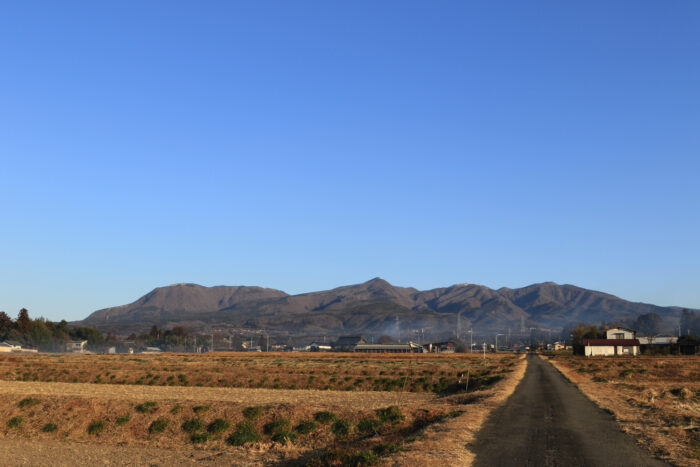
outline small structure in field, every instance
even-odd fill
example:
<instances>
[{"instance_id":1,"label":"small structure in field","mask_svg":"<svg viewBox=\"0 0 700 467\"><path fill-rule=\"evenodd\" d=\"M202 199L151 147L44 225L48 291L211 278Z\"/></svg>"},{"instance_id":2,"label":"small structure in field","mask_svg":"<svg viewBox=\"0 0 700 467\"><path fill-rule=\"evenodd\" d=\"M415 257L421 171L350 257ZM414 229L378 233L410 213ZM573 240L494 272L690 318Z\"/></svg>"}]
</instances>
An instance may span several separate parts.
<instances>
[{"instance_id":1,"label":"small structure in field","mask_svg":"<svg viewBox=\"0 0 700 467\"><path fill-rule=\"evenodd\" d=\"M341 336L332 346L333 350L339 352L353 352L357 345L363 345L367 343L365 339L361 336Z\"/></svg>"},{"instance_id":2,"label":"small structure in field","mask_svg":"<svg viewBox=\"0 0 700 467\"><path fill-rule=\"evenodd\" d=\"M446 342L428 343L423 346L425 350L429 353L455 353L456 346L454 342L450 341L444 341Z\"/></svg>"},{"instance_id":3,"label":"small structure in field","mask_svg":"<svg viewBox=\"0 0 700 467\"><path fill-rule=\"evenodd\" d=\"M158 347L146 347L139 353L144 354L157 354L162 353L162 350Z\"/></svg>"},{"instance_id":4,"label":"small structure in field","mask_svg":"<svg viewBox=\"0 0 700 467\"><path fill-rule=\"evenodd\" d=\"M327 344L322 344L314 342L308 346L308 351L313 352L329 352L333 350L332 346Z\"/></svg>"},{"instance_id":5,"label":"small structure in field","mask_svg":"<svg viewBox=\"0 0 700 467\"><path fill-rule=\"evenodd\" d=\"M367 353L420 353L424 352L423 346L412 342L405 344L359 344L354 347L354 352Z\"/></svg>"},{"instance_id":6,"label":"small structure in field","mask_svg":"<svg viewBox=\"0 0 700 467\"><path fill-rule=\"evenodd\" d=\"M85 352L88 341L86 340L81 340L79 341L69 341L65 343L65 348L66 352Z\"/></svg>"}]
</instances>

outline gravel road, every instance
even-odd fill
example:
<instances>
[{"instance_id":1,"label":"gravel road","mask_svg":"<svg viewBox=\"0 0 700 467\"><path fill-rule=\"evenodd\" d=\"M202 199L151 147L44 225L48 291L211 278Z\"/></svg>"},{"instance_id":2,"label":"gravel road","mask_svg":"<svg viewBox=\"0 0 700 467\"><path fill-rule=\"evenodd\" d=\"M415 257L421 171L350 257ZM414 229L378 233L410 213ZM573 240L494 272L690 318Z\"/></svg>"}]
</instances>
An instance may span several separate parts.
<instances>
[{"instance_id":1,"label":"gravel road","mask_svg":"<svg viewBox=\"0 0 700 467\"><path fill-rule=\"evenodd\" d=\"M528 366L524 377L506 404L492 413L482 429L477 435L473 448L476 455L474 466L614 466L618 467L663 466L667 464L648 455L627 435L621 431L611 415L600 409L567 380L549 363L532 353L528 357Z\"/></svg>"}]
</instances>

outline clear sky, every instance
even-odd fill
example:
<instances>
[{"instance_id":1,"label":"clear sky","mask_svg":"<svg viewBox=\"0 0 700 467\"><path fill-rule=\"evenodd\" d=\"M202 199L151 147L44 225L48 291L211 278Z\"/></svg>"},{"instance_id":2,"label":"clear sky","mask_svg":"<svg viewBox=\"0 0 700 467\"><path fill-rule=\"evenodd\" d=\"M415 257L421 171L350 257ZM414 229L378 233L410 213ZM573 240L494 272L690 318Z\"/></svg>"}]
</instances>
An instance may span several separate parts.
<instances>
[{"instance_id":1,"label":"clear sky","mask_svg":"<svg viewBox=\"0 0 700 467\"><path fill-rule=\"evenodd\" d=\"M15 317L20 307L51 319L80 319L96 309L130 302L157 286L186 281L209 285L260 285L297 293L362 282L378 275L394 284L424 289L465 282L514 287L550 280L606 291L630 300L700 308L700 2L694 1L395 1L186 1L4 2L0 6L0 308Z\"/></svg>"}]
</instances>

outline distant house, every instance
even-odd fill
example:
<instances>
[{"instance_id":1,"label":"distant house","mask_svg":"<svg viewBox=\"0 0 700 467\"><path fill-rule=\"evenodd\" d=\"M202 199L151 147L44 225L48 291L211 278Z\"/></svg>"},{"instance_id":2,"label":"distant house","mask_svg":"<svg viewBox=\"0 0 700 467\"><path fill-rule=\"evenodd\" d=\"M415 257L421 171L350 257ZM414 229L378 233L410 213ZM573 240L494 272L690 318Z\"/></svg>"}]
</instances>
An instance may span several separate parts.
<instances>
[{"instance_id":1,"label":"distant house","mask_svg":"<svg viewBox=\"0 0 700 467\"><path fill-rule=\"evenodd\" d=\"M361 336L341 336L332 346L333 350L339 352L352 352L357 345L366 344L366 340Z\"/></svg>"},{"instance_id":2,"label":"distant house","mask_svg":"<svg viewBox=\"0 0 700 467\"><path fill-rule=\"evenodd\" d=\"M555 351L564 350L566 347L566 345L558 341L555 342L550 344L547 344L547 350L551 350Z\"/></svg>"},{"instance_id":3,"label":"distant house","mask_svg":"<svg viewBox=\"0 0 700 467\"><path fill-rule=\"evenodd\" d=\"M455 353L455 349L456 347L454 342L450 341L446 341L444 342L430 343L423 346L427 352L432 353Z\"/></svg>"},{"instance_id":4,"label":"distant house","mask_svg":"<svg viewBox=\"0 0 700 467\"><path fill-rule=\"evenodd\" d=\"M0 343L0 352L6 353L13 352L17 352L21 351L21 345L18 343L11 341L5 341Z\"/></svg>"},{"instance_id":5,"label":"distant house","mask_svg":"<svg viewBox=\"0 0 700 467\"><path fill-rule=\"evenodd\" d=\"M69 341L65 343L65 348L66 352L85 352L88 341L86 340L81 340L79 341Z\"/></svg>"},{"instance_id":6,"label":"distant house","mask_svg":"<svg viewBox=\"0 0 700 467\"><path fill-rule=\"evenodd\" d=\"M421 353L424 351L423 346L412 342L405 344L359 344L354 347L354 352L363 353Z\"/></svg>"}]
</instances>

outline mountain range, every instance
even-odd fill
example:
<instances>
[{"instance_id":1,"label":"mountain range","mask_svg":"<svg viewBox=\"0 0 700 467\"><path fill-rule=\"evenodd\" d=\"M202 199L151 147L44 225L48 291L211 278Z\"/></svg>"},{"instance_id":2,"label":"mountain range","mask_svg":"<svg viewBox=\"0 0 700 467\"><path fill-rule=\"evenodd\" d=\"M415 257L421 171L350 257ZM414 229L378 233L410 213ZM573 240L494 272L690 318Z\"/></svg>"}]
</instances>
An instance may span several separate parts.
<instances>
[{"instance_id":1,"label":"mountain range","mask_svg":"<svg viewBox=\"0 0 700 467\"><path fill-rule=\"evenodd\" d=\"M198 329L237 328L292 335L387 334L392 335L424 329L434 335L454 333L459 326L463 330L471 328L480 332L518 331L524 328L559 329L571 323L632 322L638 315L652 312L661 316L670 327L680 314L680 309L627 301L612 295L571 285L546 282L515 289L507 288L494 289L478 284L462 284L422 291L412 288L396 287L379 277L363 283L340 287L330 290L293 295L274 289L245 286L225 286L205 287L197 284L183 283L157 288L132 303L96 311L82 321L71 324L94 326L101 330L122 334L147 331L153 324L165 329L180 325Z\"/></svg>"}]
</instances>

